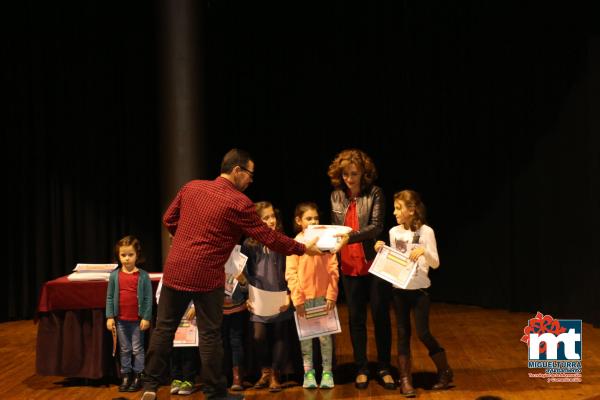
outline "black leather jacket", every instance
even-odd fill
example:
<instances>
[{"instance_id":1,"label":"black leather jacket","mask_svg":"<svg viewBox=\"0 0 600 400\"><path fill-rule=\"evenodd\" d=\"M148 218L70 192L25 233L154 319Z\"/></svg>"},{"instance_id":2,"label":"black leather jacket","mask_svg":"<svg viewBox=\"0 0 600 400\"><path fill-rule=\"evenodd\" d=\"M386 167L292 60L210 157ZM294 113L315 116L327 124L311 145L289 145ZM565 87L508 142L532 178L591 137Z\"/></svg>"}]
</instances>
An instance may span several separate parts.
<instances>
[{"instance_id":1,"label":"black leather jacket","mask_svg":"<svg viewBox=\"0 0 600 400\"><path fill-rule=\"evenodd\" d=\"M360 229L351 233L348 244L362 242L363 247L366 259L371 260L375 258L374 244L383 230L385 218L385 201L382 189L376 186L372 186L360 195L356 200L359 225ZM330 196L332 210L331 217L332 224L337 225L344 225L347 210L350 202L344 190L334 190Z\"/></svg>"}]
</instances>

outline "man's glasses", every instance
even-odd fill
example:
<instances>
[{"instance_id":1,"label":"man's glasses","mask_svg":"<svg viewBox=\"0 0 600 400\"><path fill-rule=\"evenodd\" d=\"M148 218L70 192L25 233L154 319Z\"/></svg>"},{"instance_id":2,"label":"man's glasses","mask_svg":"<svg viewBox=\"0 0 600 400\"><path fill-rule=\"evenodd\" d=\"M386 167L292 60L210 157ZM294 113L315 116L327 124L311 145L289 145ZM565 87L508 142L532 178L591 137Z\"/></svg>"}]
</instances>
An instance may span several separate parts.
<instances>
[{"instance_id":1,"label":"man's glasses","mask_svg":"<svg viewBox=\"0 0 600 400\"><path fill-rule=\"evenodd\" d=\"M247 173L250 177L251 178L255 177L254 176L254 171L252 171L242 166L238 165L240 169L241 169Z\"/></svg>"}]
</instances>

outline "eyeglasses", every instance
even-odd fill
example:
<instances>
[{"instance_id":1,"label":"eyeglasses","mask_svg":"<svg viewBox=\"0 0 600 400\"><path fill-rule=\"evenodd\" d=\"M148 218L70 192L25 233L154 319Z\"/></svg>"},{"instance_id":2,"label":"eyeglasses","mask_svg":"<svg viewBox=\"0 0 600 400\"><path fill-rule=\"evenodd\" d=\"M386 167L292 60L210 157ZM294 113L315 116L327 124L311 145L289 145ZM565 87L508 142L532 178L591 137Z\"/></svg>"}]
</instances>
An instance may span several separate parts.
<instances>
[{"instance_id":1,"label":"eyeglasses","mask_svg":"<svg viewBox=\"0 0 600 400\"><path fill-rule=\"evenodd\" d=\"M253 178L254 176L254 171L252 171L242 166L240 166L238 165L240 169L241 169L247 173L251 177L249 178Z\"/></svg>"}]
</instances>

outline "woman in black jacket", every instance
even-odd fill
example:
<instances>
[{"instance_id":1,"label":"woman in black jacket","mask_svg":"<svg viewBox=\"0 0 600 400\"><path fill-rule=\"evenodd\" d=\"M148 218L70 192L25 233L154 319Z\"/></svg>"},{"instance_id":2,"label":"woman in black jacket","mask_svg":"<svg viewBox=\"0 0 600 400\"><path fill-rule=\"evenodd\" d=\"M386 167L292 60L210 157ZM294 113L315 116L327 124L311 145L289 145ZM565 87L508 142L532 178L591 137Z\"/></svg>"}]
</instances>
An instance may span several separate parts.
<instances>
[{"instance_id":1,"label":"woman in black jacket","mask_svg":"<svg viewBox=\"0 0 600 400\"><path fill-rule=\"evenodd\" d=\"M396 386L390 372L391 346L391 331L389 309L391 294L391 284L367 272L375 256L374 245L384 227L385 207L382 189L372 184L377 176L376 168L370 157L361 150L347 149L338 154L329 167L328 174L335 189L331 194L332 224L350 226L352 230L349 235L348 244L340 249L341 279L349 312L350 330L355 362L358 369L354 386L360 389L367 388L369 374L367 354L367 331L366 327L367 305L370 299L378 357L378 376L386 389L394 390Z\"/></svg>"}]
</instances>

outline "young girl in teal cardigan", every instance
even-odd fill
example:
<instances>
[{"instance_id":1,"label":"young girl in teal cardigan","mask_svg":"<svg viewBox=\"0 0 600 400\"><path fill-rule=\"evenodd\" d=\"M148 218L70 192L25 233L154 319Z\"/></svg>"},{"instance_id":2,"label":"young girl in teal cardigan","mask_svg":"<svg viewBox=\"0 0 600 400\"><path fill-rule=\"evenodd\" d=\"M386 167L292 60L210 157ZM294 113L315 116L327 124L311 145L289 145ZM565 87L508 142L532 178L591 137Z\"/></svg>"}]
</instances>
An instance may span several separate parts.
<instances>
[{"instance_id":1,"label":"young girl in teal cardigan","mask_svg":"<svg viewBox=\"0 0 600 400\"><path fill-rule=\"evenodd\" d=\"M150 277L147 272L137 267L136 263L141 261L141 246L139 240L132 236L126 236L116 244L115 249L120 266L110 274L107 292L106 305L107 328L112 331L116 328L120 350L121 372L123 379L118 390L131 392L139 390L142 384L140 375L144 368L145 355L144 348L144 331L150 327L150 321L152 317L152 289Z\"/></svg>"}]
</instances>

